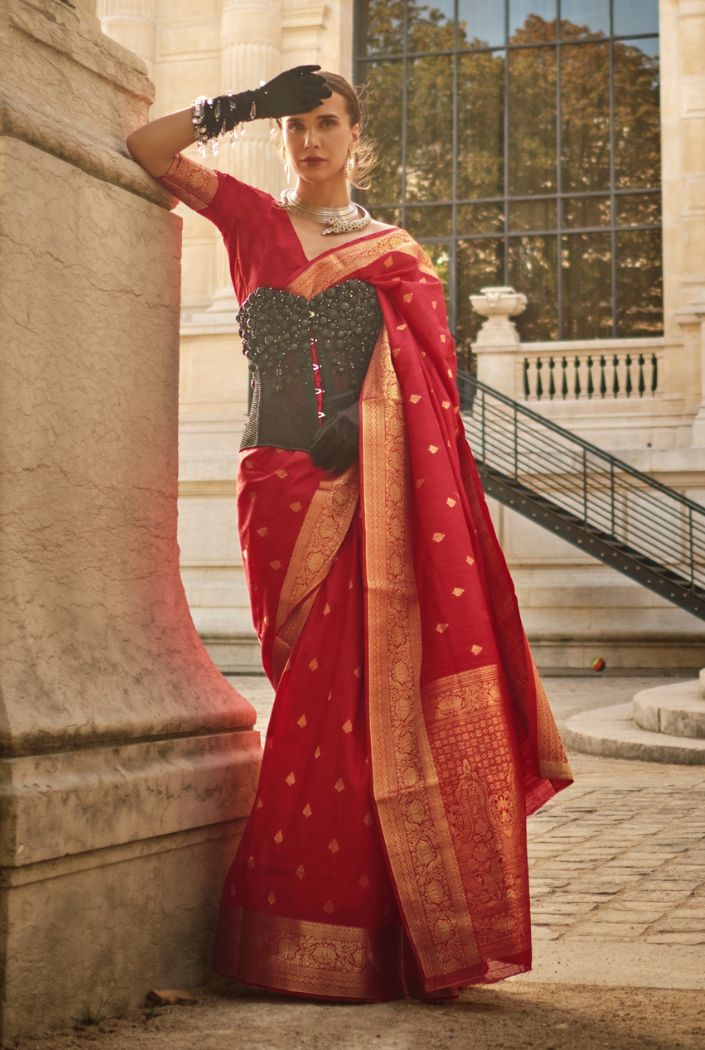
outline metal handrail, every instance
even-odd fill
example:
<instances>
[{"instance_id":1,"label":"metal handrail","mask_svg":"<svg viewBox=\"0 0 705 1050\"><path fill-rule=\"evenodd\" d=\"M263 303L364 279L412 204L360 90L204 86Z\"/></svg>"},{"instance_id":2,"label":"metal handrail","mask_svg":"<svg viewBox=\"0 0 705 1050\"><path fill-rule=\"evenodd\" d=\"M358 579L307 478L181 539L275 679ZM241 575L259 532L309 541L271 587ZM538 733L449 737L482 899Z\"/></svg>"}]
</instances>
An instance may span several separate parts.
<instances>
[{"instance_id":1,"label":"metal handrail","mask_svg":"<svg viewBox=\"0 0 705 1050\"><path fill-rule=\"evenodd\" d=\"M471 449L493 492L499 497L610 564L705 619L705 507L686 496L460 369L457 374L461 413Z\"/></svg>"},{"instance_id":2,"label":"metal handrail","mask_svg":"<svg viewBox=\"0 0 705 1050\"><path fill-rule=\"evenodd\" d=\"M650 475L640 471L597 446L589 442L556 423L481 381L469 373L459 369L457 373L457 380L461 401L461 412L466 411L463 407L463 387L468 386L491 396L494 400L502 402L513 410L518 415L522 415L534 420L543 426L569 439L574 443L608 462L618 465L619 469L644 482L649 487L658 488L678 501L705 515L705 508L694 501L670 488Z\"/></svg>"},{"instance_id":3,"label":"metal handrail","mask_svg":"<svg viewBox=\"0 0 705 1050\"><path fill-rule=\"evenodd\" d=\"M535 467L539 461L548 465L541 468L543 472L551 477L552 484L556 489L572 493L575 487L567 488L558 484L556 479L565 476L565 472L570 472L570 465L564 465L564 469L560 471L560 464L548 458L552 450L556 455L566 452L573 456L573 450L565 449L555 445L547 451L546 446L532 439L532 431L523 433L522 444L522 451L532 453L531 465ZM661 531L660 524L666 525L666 532L661 534L668 540L673 529L669 527L672 523L660 513L664 508L656 500L656 495L645 488L630 487L630 482L622 478L623 487L645 499L652 501L650 512L654 517L648 519L651 531ZM594 505L600 496L594 492L596 486L599 492L604 479L609 479L613 484L615 465L621 471L625 464L620 460L603 452L600 458L604 460L609 455L608 468L598 472L595 466L593 473L593 486L591 494L592 510L598 509ZM502 449L506 454L510 448L515 451L518 441L518 433L507 439L499 427L504 417L499 413L493 417L493 450ZM674 490L660 484L654 479L650 479L659 492L665 490L676 498L675 502L688 505L692 502ZM644 509L641 503L631 507L631 516L644 519ZM651 476L637 472L640 478L649 478ZM614 507L614 493L612 493L611 506ZM705 514L705 508L700 508L701 512ZM566 431L572 439L575 436ZM576 437L576 444L582 441ZM478 451L483 454L482 446ZM486 434L486 427L482 432Z\"/></svg>"}]
</instances>

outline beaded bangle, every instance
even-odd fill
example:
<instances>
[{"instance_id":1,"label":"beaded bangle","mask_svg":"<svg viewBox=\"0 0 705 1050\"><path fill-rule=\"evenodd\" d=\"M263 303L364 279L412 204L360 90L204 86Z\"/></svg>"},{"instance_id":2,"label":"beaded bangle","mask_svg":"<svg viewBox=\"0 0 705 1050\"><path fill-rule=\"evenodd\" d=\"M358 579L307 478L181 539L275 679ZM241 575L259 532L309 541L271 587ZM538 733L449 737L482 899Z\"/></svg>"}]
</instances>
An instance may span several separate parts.
<instances>
[{"instance_id":1,"label":"beaded bangle","mask_svg":"<svg viewBox=\"0 0 705 1050\"><path fill-rule=\"evenodd\" d=\"M208 101L206 95L201 95L193 100L191 108L192 116L192 122L194 126L196 137L197 148L202 157L206 155L206 148L205 144L209 137L208 131L205 118L205 106Z\"/></svg>"},{"instance_id":2,"label":"beaded bangle","mask_svg":"<svg viewBox=\"0 0 705 1050\"><path fill-rule=\"evenodd\" d=\"M230 93L212 98L202 95L193 100L191 108L198 152L203 157L207 156L206 142L211 141L211 154L218 155L218 146L216 140L222 131L230 131L230 143L242 134L242 124L257 118L256 95L255 90L236 93ZM245 114L241 111L249 102L249 108Z\"/></svg>"}]
</instances>

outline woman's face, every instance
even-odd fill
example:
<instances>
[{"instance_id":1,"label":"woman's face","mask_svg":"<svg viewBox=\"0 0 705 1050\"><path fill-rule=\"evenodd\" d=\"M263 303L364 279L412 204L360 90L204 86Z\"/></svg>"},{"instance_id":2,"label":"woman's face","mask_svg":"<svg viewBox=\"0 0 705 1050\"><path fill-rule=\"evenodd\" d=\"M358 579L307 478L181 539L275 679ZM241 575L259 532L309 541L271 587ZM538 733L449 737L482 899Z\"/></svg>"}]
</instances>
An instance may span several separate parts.
<instances>
[{"instance_id":1,"label":"woman's face","mask_svg":"<svg viewBox=\"0 0 705 1050\"><path fill-rule=\"evenodd\" d=\"M282 117L282 133L284 145L290 166L303 181L322 182L342 172L349 152L353 152L359 139L360 128L358 124L351 126L346 104L342 95L335 92L309 112Z\"/></svg>"}]
</instances>

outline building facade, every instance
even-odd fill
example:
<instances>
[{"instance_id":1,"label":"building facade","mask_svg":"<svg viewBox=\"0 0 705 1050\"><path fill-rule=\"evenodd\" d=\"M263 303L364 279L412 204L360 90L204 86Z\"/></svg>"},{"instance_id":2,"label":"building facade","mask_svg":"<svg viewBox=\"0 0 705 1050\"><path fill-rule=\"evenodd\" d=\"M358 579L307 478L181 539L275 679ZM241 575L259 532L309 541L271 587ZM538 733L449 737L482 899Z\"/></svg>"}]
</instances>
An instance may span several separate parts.
<instances>
[{"instance_id":1,"label":"building facade","mask_svg":"<svg viewBox=\"0 0 705 1050\"><path fill-rule=\"evenodd\" d=\"M349 0L319 4L294 0L101 0L98 9L104 31L146 59L157 92L151 118L188 106L196 95L243 89L301 62L316 62L368 86L371 133L382 156L371 190L359 195L379 219L403 225L426 246L444 281L460 367L477 369L511 396L700 502L705 485L705 0L436 0ZM180 204L183 228L180 400L180 566L194 622L221 669L260 669L237 541L235 498L237 451L247 408L247 373L233 318L237 308L218 231ZM700 667L705 631L700 621L493 501L492 512L513 574L527 629L543 667L583 667L602 654L612 666ZM286 182L268 122L256 122L208 162L276 194ZM527 307L517 319L519 342L493 347L477 343L481 319L469 300L487 286L511 286L527 296Z\"/></svg>"}]
</instances>

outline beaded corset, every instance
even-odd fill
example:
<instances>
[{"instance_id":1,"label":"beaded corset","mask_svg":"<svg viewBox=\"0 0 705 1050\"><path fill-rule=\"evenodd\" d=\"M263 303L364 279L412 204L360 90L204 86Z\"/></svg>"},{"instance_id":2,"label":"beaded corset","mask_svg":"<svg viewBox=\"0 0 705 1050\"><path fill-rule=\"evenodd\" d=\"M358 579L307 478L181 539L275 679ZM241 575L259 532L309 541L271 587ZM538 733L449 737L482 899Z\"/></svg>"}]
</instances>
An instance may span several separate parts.
<instances>
[{"instance_id":1,"label":"beaded corset","mask_svg":"<svg viewBox=\"0 0 705 1050\"><path fill-rule=\"evenodd\" d=\"M328 419L357 400L382 323L382 314L374 287L365 282L350 278L309 299L295 293L264 286L253 291L241 305L237 318L249 369L248 416L239 449L264 445L308 451L319 427Z\"/></svg>"}]
</instances>

